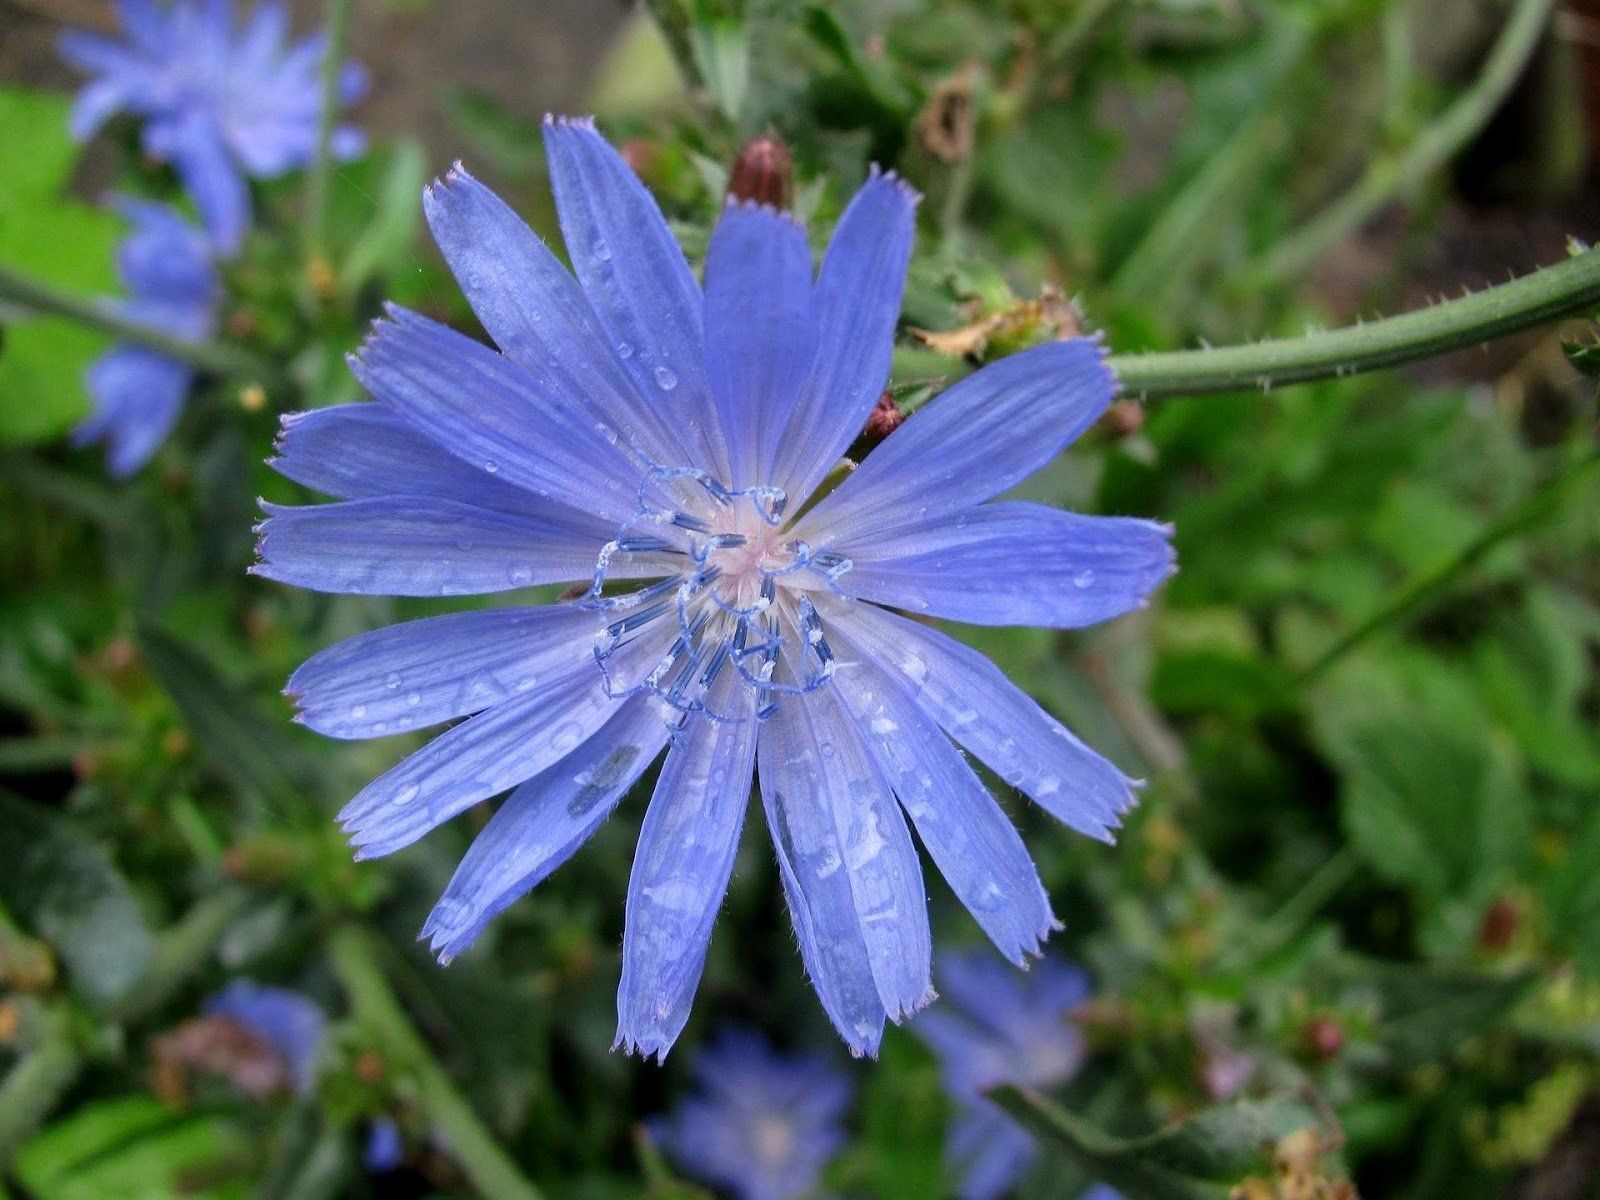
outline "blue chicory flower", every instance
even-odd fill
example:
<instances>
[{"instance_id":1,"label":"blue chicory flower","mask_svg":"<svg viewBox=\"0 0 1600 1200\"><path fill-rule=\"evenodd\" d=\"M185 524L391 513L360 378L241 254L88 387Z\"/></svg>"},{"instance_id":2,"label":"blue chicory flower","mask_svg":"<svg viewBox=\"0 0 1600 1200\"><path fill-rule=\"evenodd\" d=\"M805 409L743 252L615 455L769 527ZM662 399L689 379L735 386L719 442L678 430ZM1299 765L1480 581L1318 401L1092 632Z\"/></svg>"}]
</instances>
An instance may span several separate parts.
<instances>
[{"instance_id":1,"label":"blue chicory flower","mask_svg":"<svg viewBox=\"0 0 1600 1200\"><path fill-rule=\"evenodd\" d=\"M1058 341L1009 357L954 385L913 416L831 491L823 486L885 389L919 197L893 174L873 173L842 216L816 278L801 225L776 209L730 201L711 240L703 292L649 193L589 121L547 118L544 133L557 206L577 280L502 201L458 167L425 194L425 213L443 253L499 351L416 314L392 307L352 365L376 403L331 407L287 419L276 469L338 502L308 507L266 506L257 573L326 592L450 596L588 580L576 601L438 616L368 633L314 655L288 682L304 723L334 738L370 738L467 718L362 790L340 818L362 857L396 852L469 807L515 788L473 844L423 930L444 962L577 850L664 749L667 757L642 827L628 895L617 1044L663 1056L684 1026L732 868L755 770L803 958L826 1011L853 1053L875 1054L886 1018L900 1020L931 1000L931 943L921 871L906 815L957 894L1007 957L1021 965L1056 925L1024 843L955 743L1074 829L1107 841L1133 800L1133 785L970 648L895 609L983 624L1083 627L1138 608L1174 568L1168 528L1142 520L1074 515L1035 503L992 500L1052 460L1104 411L1117 388L1095 340Z\"/></svg>"},{"instance_id":2,"label":"blue chicory flower","mask_svg":"<svg viewBox=\"0 0 1600 1200\"><path fill-rule=\"evenodd\" d=\"M207 1016L221 1017L253 1033L267 1043L286 1064L289 1077L296 1091L302 1093L309 1091L314 1082L317 1062L327 1024L325 1013L310 997L293 990L265 985L243 978L232 981L207 1002Z\"/></svg>"},{"instance_id":3,"label":"blue chicory flower","mask_svg":"<svg viewBox=\"0 0 1600 1200\"><path fill-rule=\"evenodd\" d=\"M1037 1088L1059 1085L1078 1073L1085 1056L1084 1040L1071 1015L1090 995L1089 979L1081 969L1045 957L1026 974L1015 972L983 950L945 953L938 974L946 1003L920 1015L911 1027L939 1056L948 1089L961 1107L948 1139L947 1155L960 1179L959 1200L994 1200L1010 1191L1028 1170L1038 1152L1032 1137L982 1094L1002 1083ZM1107 1189L1088 1192L1082 1200L1114 1200L1115 1193Z\"/></svg>"},{"instance_id":4,"label":"blue chicory flower","mask_svg":"<svg viewBox=\"0 0 1600 1200\"><path fill-rule=\"evenodd\" d=\"M263 0L243 23L235 23L233 0L177 0L169 6L154 0L115 0L125 40L79 31L66 32L59 43L64 58L93 77L80 94L70 123L74 136L86 140L117 112L127 111L143 121L142 144L151 157L172 164L223 253L236 252L250 220L248 177L268 179L309 163L316 153L322 95L319 74L326 43L321 33L287 46L288 12L281 0ZM344 65L339 88L341 104L354 103L366 89L366 75L359 66ZM335 131L331 150L340 157L359 155L365 142L358 130L344 125Z\"/></svg>"},{"instance_id":5,"label":"blue chicory flower","mask_svg":"<svg viewBox=\"0 0 1600 1200\"><path fill-rule=\"evenodd\" d=\"M853 1091L849 1080L817 1056L780 1054L754 1032L729 1030L699 1054L693 1068L700 1092L680 1104L670 1117L649 1123L650 1132L679 1166L698 1180L727 1189L738 1200L794 1200L813 1195L824 1167L846 1141L842 1121Z\"/></svg>"},{"instance_id":6,"label":"blue chicory flower","mask_svg":"<svg viewBox=\"0 0 1600 1200\"><path fill-rule=\"evenodd\" d=\"M210 244L205 235L173 210L157 203L120 198L115 204L133 227L118 251L118 273L129 297L115 304L123 317L175 336L199 339L212 333L219 296L219 285ZM146 462L169 434L182 409L195 377L190 365L142 345L121 344L91 364L85 380L93 412L75 429L74 440L79 446L99 441L107 443L107 467L114 476L126 476Z\"/></svg>"}]
</instances>

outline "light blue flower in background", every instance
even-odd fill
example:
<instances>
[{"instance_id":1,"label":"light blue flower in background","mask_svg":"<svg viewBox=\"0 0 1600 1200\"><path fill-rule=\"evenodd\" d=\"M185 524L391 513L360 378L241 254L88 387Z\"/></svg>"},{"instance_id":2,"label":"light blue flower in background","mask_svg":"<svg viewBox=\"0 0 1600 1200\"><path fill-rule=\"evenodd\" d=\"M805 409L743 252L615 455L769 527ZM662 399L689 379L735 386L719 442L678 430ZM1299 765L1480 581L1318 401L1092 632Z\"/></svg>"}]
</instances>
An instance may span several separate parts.
<instances>
[{"instance_id":1,"label":"light blue flower in background","mask_svg":"<svg viewBox=\"0 0 1600 1200\"><path fill-rule=\"evenodd\" d=\"M248 979L235 979L209 1000L206 1006L207 1016L221 1017L253 1033L269 1045L286 1064L290 1080L298 1093L308 1092L314 1083L317 1063L327 1025L325 1013L311 998L297 991L260 984Z\"/></svg>"},{"instance_id":2,"label":"light blue flower in background","mask_svg":"<svg viewBox=\"0 0 1600 1200\"><path fill-rule=\"evenodd\" d=\"M962 1108L948 1136L947 1154L960 1179L960 1200L994 1200L1010 1191L1024 1175L1038 1153L1032 1138L982 1093L1003 1083L1041 1089L1065 1082L1078 1072L1086 1055L1083 1037L1071 1016L1090 994L1089 978L1080 968L1044 957L1025 974L1014 971L984 950L945 952L938 973L944 1003L920 1015L910 1026L939 1056L947 1086ZM1085 1194L1082 1200L1115 1200L1116 1193L1102 1185Z\"/></svg>"},{"instance_id":3,"label":"light blue flower in background","mask_svg":"<svg viewBox=\"0 0 1600 1200\"><path fill-rule=\"evenodd\" d=\"M72 119L73 135L86 140L114 113L129 112L142 122L142 144L148 154L174 167L222 253L236 252L249 222L251 207L247 177L268 179L312 162L317 144L321 95L319 75L326 40L318 33L289 46L287 8L278 0L263 0L244 23L235 23L233 0L178 0L169 6L154 0L116 0L124 40L78 31L65 32L60 41L61 54L73 65L93 76L80 94ZM353 103L366 89L366 75L357 65L345 65L340 80L340 102ZM365 145L358 130L344 125L336 131L332 149L339 158L359 154Z\"/></svg>"},{"instance_id":4,"label":"light blue flower in background","mask_svg":"<svg viewBox=\"0 0 1600 1200\"><path fill-rule=\"evenodd\" d=\"M208 337L214 327L220 288L209 241L202 232L165 205L119 198L115 205L133 226L118 250L118 272L128 296L115 304L122 317L175 336L190 338ZM169 434L182 409L195 377L191 365L144 346L121 344L91 364L85 379L93 410L74 432L75 443L106 442L108 470L123 477L145 463Z\"/></svg>"},{"instance_id":5,"label":"light blue flower in background","mask_svg":"<svg viewBox=\"0 0 1600 1200\"><path fill-rule=\"evenodd\" d=\"M588 591L573 602L447 614L371 632L316 654L289 681L304 723L334 738L368 738L463 720L361 791L340 818L363 857L394 853L470 807L515 788L472 845L423 931L446 962L582 845L663 750L667 754L641 830L627 901L617 1044L663 1056L684 1026L734 862L755 772L802 955L826 1011L853 1053L875 1054L886 1019L902 1020L933 997L926 892L911 825L955 892L1006 956L1020 966L1056 925L1025 845L957 743L1070 827L1107 842L1134 798L1132 783L967 646L893 609L990 625L1086 626L1138 608L1174 568L1168 528L1143 520L1080 516L999 496L1050 461L1104 412L1116 389L1096 341L1059 341L1011 356L954 385L914 415L833 490L818 490L862 428L886 384L919 197L896 177L875 172L844 211L816 275L803 229L775 209L730 202L711 238L703 292L649 193L589 121L546 119L546 147L560 220L577 279L497 196L458 168L426 193L425 213L446 259L499 350L400 308L377 324L353 367L375 403L326 408L287 419L276 469L337 503L266 509L257 573L326 592L446 596L588 580Z\"/></svg>"},{"instance_id":6,"label":"light blue flower in background","mask_svg":"<svg viewBox=\"0 0 1600 1200\"><path fill-rule=\"evenodd\" d=\"M693 1066L700 1092L681 1103L669 1117L650 1122L650 1132L679 1167L697 1179L727 1189L736 1200L797 1200L814 1195L823 1168L846 1142L842 1121L852 1095L850 1080L816 1056L779 1054L754 1032L728 1030L698 1055Z\"/></svg>"}]
</instances>

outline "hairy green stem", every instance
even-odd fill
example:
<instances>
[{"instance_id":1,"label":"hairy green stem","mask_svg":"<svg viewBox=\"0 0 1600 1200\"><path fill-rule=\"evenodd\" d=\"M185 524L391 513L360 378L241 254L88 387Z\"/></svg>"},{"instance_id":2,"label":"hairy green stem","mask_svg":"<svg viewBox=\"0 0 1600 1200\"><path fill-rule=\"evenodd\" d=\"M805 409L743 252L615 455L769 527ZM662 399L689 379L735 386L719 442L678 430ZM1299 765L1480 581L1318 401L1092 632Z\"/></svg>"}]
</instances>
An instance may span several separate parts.
<instances>
[{"instance_id":1,"label":"hairy green stem","mask_svg":"<svg viewBox=\"0 0 1600 1200\"><path fill-rule=\"evenodd\" d=\"M321 94L316 151L310 173L307 197L306 248L307 262L326 271L331 203L331 182L333 166L332 144L340 112L340 79L351 14L351 0L327 0L325 20L325 50L321 68Z\"/></svg>"},{"instance_id":2,"label":"hairy green stem","mask_svg":"<svg viewBox=\"0 0 1600 1200\"><path fill-rule=\"evenodd\" d=\"M1302 228L1282 241L1262 263L1255 278L1261 283L1281 283L1297 277L1333 247L1352 235L1400 194L1414 188L1451 161L1494 116L1527 66L1547 25L1555 0L1518 0L1478 79L1400 154L1375 160L1353 187Z\"/></svg>"},{"instance_id":3,"label":"hairy green stem","mask_svg":"<svg viewBox=\"0 0 1600 1200\"><path fill-rule=\"evenodd\" d=\"M1442 561L1410 579L1398 589L1368 617L1340 637L1296 675L1297 683L1312 683L1373 635L1404 619L1448 588L1458 577L1501 544L1535 526L1559 511L1588 481L1600 464L1600 451L1588 451L1567 465L1548 481L1485 528L1476 538Z\"/></svg>"},{"instance_id":4,"label":"hairy green stem","mask_svg":"<svg viewBox=\"0 0 1600 1200\"><path fill-rule=\"evenodd\" d=\"M1221 348L1114 356L1109 361L1124 395L1146 399L1276 387L1382 369L1479 345L1503 336L1600 308L1600 250L1587 250L1569 259L1504 284L1401 316L1292 338Z\"/></svg>"},{"instance_id":5,"label":"hairy green stem","mask_svg":"<svg viewBox=\"0 0 1600 1200\"><path fill-rule=\"evenodd\" d=\"M438 1131L473 1184L487 1200L541 1200L541 1192L523 1176L519 1168L499 1145L427 1047L388 984L368 935L352 924L335 928L329 945L332 967L345 991L355 1017L397 1071L410 1074L418 1084L419 1097L431 1126Z\"/></svg>"},{"instance_id":6,"label":"hairy green stem","mask_svg":"<svg viewBox=\"0 0 1600 1200\"><path fill-rule=\"evenodd\" d=\"M38 315L63 317L130 343L142 345L211 373L265 383L281 381L281 372L269 361L239 347L213 340L181 338L129 319L104 300L83 297L0 266L0 309L10 305Z\"/></svg>"}]
</instances>

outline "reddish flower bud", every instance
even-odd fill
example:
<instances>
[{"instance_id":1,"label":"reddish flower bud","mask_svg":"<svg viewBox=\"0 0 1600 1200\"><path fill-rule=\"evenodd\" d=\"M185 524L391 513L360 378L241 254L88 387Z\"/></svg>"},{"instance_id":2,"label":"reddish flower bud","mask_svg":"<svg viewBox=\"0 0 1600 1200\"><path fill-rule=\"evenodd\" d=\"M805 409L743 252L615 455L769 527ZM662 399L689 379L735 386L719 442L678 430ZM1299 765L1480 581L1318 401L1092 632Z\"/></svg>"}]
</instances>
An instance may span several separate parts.
<instances>
[{"instance_id":1,"label":"reddish flower bud","mask_svg":"<svg viewBox=\"0 0 1600 1200\"><path fill-rule=\"evenodd\" d=\"M1521 923L1521 913L1516 901L1509 897L1502 896L1491 904L1484 914L1478 932L1478 943L1485 951L1500 952L1508 948Z\"/></svg>"},{"instance_id":2,"label":"reddish flower bud","mask_svg":"<svg viewBox=\"0 0 1600 1200\"><path fill-rule=\"evenodd\" d=\"M880 397L871 413L863 430L863 436L872 442L880 442L894 432L906 419L890 393L885 391Z\"/></svg>"},{"instance_id":3,"label":"reddish flower bud","mask_svg":"<svg viewBox=\"0 0 1600 1200\"><path fill-rule=\"evenodd\" d=\"M793 185L793 163L788 147L774 134L768 133L745 144L736 157L728 178L727 196L768 205L783 210L790 208Z\"/></svg>"},{"instance_id":4,"label":"reddish flower bud","mask_svg":"<svg viewBox=\"0 0 1600 1200\"><path fill-rule=\"evenodd\" d=\"M1308 1056L1324 1061L1335 1059L1342 1051L1345 1043L1345 1033L1342 1025L1332 1017L1325 1015L1310 1017L1300 1028L1299 1037L1302 1049Z\"/></svg>"},{"instance_id":5,"label":"reddish flower bud","mask_svg":"<svg viewBox=\"0 0 1600 1200\"><path fill-rule=\"evenodd\" d=\"M654 166L657 158L656 148L651 142L640 139L634 139L623 143L619 148L619 154L631 169L640 176L647 176Z\"/></svg>"}]
</instances>

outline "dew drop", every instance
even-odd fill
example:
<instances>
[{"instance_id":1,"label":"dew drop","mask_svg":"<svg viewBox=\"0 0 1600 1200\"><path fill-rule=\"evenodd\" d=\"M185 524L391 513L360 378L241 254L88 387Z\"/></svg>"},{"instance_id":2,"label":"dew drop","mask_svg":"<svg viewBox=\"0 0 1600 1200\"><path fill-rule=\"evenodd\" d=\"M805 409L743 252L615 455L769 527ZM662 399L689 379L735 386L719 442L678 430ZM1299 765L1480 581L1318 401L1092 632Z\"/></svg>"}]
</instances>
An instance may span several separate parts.
<instances>
[{"instance_id":1,"label":"dew drop","mask_svg":"<svg viewBox=\"0 0 1600 1200\"><path fill-rule=\"evenodd\" d=\"M524 586L531 584L533 576L531 568L524 566L512 567L507 576L511 583L518 586Z\"/></svg>"},{"instance_id":2,"label":"dew drop","mask_svg":"<svg viewBox=\"0 0 1600 1200\"><path fill-rule=\"evenodd\" d=\"M407 696L406 701L408 707L414 708L420 706L421 698L420 693L412 692Z\"/></svg>"},{"instance_id":3,"label":"dew drop","mask_svg":"<svg viewBox=\"0 0 1600 1200\"><path fill-rule=\"evenodd\" d=\"M656 367L653 373L657 384L665 391L671 391L676 387L678 380L677 374L664 364Z\"/></svg>"},{"instance_id":4,"label":"dew drop","mask_svg":"<svg viewBox=\"0 0 1600 1200\"><path fill-rule=\"evenodd\" d=\"M608 244L602 239L598 239L593 243L592 250L593 256L598 260L603 262L611 260L612 252Z\"/></svg>"},{"instance_id":5,"label":"dew drop","mask_svg":"<svg viewBox=\"0 0 1600 1200\"><path fill-rule=\"evenodd\" d=\"M1080 589L1086 589L1090 587L1094 584L1096 577L1095 572L1090 569L1085 569L1080 571L1074 576L1073 581L1074 585Z\"/></svg>"},{"instance_id":6,"label":"dew drop","mask_svg":"<svg viewBox=\"0 0 1600 1200\"><path fill-rule=\"evenodd\" d=\"M385 684L388 689L393 690L398 689L401 683L401 676L397 673L390 673L385 680Z\"/></svg>"},{"instance_id":7,"label":"dew drop","mask_svg":"<svg viewBox=\"0 0 1600 1200\"><path fill-rule=\"evenodd\" d=\"M620 343L616 347L616 351L619 357L624 360L630 359L634 353L634 348L631 343L625 341Z\"/></svg>"},{"instance_id":8,"label":"dew drop","mask_svg":"<svg viewBox=\"0 0 1600 1200\"><path fill-rule=\"evenodd\" d=\"M420 786L415 783L402 789L393 796L391 803L397 806L402 806L408 804L417 798L420 792Z\"/></svg>"},{"instance_id":9,"label":"dew drop","mask_svg":"<svg viewBox=\"0 0 1600 1200\"><path fill-rule=\"evenodd\" d=\"M484 471L490 474L494 474L498 472L500 468L498 463L492 460L486 460L483 464Z\"/></svg>"},{"instance_id":10,"label":"dew drop","mask_svg":"<svg viewBox=\"0 0 1600 1200\"><path fill-rule=\"evenodd\" d=\"M351 714L352 719L359 720L365 717L368 710L366 705L356 705L351 710Z\"/></svg>"}]
</instances>

